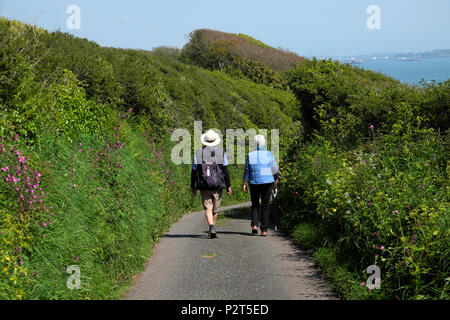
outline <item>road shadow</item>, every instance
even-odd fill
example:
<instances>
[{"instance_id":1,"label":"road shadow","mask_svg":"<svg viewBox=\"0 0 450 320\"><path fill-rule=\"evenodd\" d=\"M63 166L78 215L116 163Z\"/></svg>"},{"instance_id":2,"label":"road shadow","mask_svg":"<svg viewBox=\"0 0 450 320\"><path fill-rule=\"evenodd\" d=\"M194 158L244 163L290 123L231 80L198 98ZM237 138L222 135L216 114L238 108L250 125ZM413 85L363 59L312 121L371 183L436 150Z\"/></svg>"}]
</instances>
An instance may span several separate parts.
<instances>
[{"instance_id":1,"label":"road shadow","mask_svg":"<svg viewBox=\"0 0 450 320\"><path fill-rule=\"evenodd\" d=\"M331 287L326 277L321 271L316 262L312 256L311 253L292 242L292 239L288 236L284 234L279 233L276 235L272 235L278 238L278 241L286 241L291 249L291 253L278 254L280 261L291 261L296 262L301 264L295 270L302 272L302 278L310 279L321 292L319 295L311 295L311 297L326 297L333 300L337 300L340 298L338 296ZM309 272L305 274L305 270L309 270Z\"/></svg>"},{"instance_id":2,"label":"road shadow","mask_svg":"<svg viewBox=\"0 0 450 320\"><path fill-rule=\"evenodd\" d=\"M207 238L208 232L209 231L203 231L203 234L166 234L162 237L165 238ZM223 231L216 231L216 232L218 235L223 234L232 234L248 236L252 236L250 232L247 233L243 232Z\"/></svg>"},{"instance_id":3,"label":"road shadow","mask_svg":"<svg viewBox=\"0 0 450 320\"><path fill-rule=\"evenodd\" d=\"M166 234L161 238L204 238L205 236L201 234Z\"/></svg>"},{"instance_id":4,"label":"road shadow","mask_svg":"<svg viewBox=\"0 0 450 320\"><path fill-rule=\"evenodd\" d=\"M235 219L239 219L250 220L250 215L251 209L249 208L244 208L240 209L235 209L228 211L223 212L219 212L219 217L221 216L225 218Z\"/></svg>"},{"instance_id":5,"label":"road shadow","mask_svg":"<svg viewBox=\"0 0 450 320\"><path fill-rule=\"evenodd\" d=\"M222 213L223 218L231 219L248 220L250 226L251 216L251 208L244 208L240 209L236 209L225 212ZM280 231L275 231L275 218L272 214L272 211L269 216L269 229L273 230L273 235L274 235L287 238L285 234L284 234ZM261 214L259 211L259 215Z\"/></svg>"},{"instance_id":6,"label":"road shadow","mask_svg":"<svg viewBox=\"0 0 450 320\"><path fill-rule=\"evenodd\" d=\"M239 235L252 236L250 232L244 233L246 232L241 232L225 231L217 231L217 234L235 234ZM207 230L206 233L208 233Z\"/></svg>"},{"instance_id":7,"label":"road shadow","mask_svg":"<svg viewBox=\"0 0 450 320\"><path fill-rule=\"evenodd\" d=\"M315 294L311 294L305 295L304 299L314 299L326 297L327 299L338 300L338 296L331 287L325 276L319 268L311 253L295 244L290 236L286 233L278 229L275 232L275 218L271 213L270 217L269 228L271 230L270 237L275 238L277 241L286 242L292 251L287 254L279 254L278 257L282 260L300 263L300 266L295 269L302 272L301 276L313 282L318 290L322 292ZM251 208L245 208L243 209L236 209L222 214L227 214L226 218L233 219L241 219L251 221ZM305 274L305 269L309 269L309 273ZM246 233L246 235L253 236L249 233Z\"/></svg>"},{"instance_id":8,"label":"road shadow","mask_svg":"<svg viewBox=\"0 0 450 320\"><path fill-rule=\"evenodd\" d=\"M233 209L219 213L218 221L225 219L247 220L250 226L251 214L251 209L247 207L245 208L241 208ZM166 234L162 237L164 238L207 238L208 230L204 231L203 230L203 234ZM225 231L218 230L217 233L218 235L223 234L250 236L254 236L249 232ZM277 231L276 236L285 237ZM269 229L273 229L273 225L271 221L271 225L269 225Z\"/></svg>"}]
</instances>

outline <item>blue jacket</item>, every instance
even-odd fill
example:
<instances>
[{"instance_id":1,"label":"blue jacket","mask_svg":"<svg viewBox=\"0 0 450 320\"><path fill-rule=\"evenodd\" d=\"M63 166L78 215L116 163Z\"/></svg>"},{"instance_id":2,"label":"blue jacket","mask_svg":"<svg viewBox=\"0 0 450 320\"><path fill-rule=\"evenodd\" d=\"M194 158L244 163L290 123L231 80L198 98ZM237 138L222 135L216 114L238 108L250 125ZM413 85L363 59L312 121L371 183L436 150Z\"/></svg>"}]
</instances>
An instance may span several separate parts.
<instances>
[{"instance_id":1,"label":"blue jacket","mask_svg":"<svg viewBox=\"0 0 450 320\"><path fill-rule=\"evenodd\" d=\"M248 181L249 184L261 184L272 183L276 180L273 178L278 179L279 175L278 172L278 168L273 154L264 147L257 147L255 151L251 152L247 155L245 167L244 181Z\"/></svg>"}]
</instances>

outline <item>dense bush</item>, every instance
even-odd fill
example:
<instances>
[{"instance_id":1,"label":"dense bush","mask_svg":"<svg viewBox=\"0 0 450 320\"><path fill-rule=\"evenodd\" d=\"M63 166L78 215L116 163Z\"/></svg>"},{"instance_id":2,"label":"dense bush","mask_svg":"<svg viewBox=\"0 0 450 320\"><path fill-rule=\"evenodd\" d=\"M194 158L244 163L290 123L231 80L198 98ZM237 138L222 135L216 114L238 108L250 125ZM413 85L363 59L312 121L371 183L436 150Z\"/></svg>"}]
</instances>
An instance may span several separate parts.
<instances>
[{"instance_id":1,"label":"dense bush","mask_svg":"<svg viewBox=\"0 0 450 320\"><path fill-rule=\"evenodd\" d=\"M425 84L424 94L424 98L421 105L421 110L426 116L425 120L429 126L437 129L443 132L447 131L449 129L450 121L450 114L449 110L450 102L450 80L448 80L443 83L438 83L434 82Z\"/></svg>"},{"instance_id":2,"label":"dense bush","mask_svg":"<svg viewBox=\"0 0 450 320\"><path fill-rule=\"evenodd\" d=\"M425 123L430 127L444 131L448 128L448 111L450 86L449 82L429 85L425 88L410 87L383 75L353 67L349 65L329 60L318 60L314 59L303 63L286 72L285 76L292 91L301 102L306 132L309 136L315 132L333 139L339 140L348 146L357 144L359 140L368 136L370 125L374 125L379 133L401 132L406 126L419 126Z\"/></svg>"},{"instance_id":3,"label":"dense bush","mask_svg":"<svg viewBox=\"0 0 450 320\"><path fill-rule=\"evenodd\" d=\"M237 35L210 30L202 29L191 32L190 36L190 40L184 47L180 56L180 60L188 63L192 63L201 67L210 69L223 71L236 77L246 77L257 83L267 85L278 88L285 88L286 84L279 72L287 69L296 64L302 63L304 59L293 53L290 53L275 49L249 36L242 34Z\"/></svg>"},{"instance_id":4,"label":"dense bush","mask_svg":"<svg viewBox=\"0 0 450 320\"><path fill-rule=\"evenodd\" d=\"M226 44L225 47L221 45L228 53L252 60L258 61L266 65L276 71L284 71L296 64L302 63L305 59L294 53L282 51L271 47L247 35L226 33L214 30L204 29L199 29L190 33L190 39L183 49L182 54L197 65L202 65L208 53L209 48L215 44Z\"/></svg>"},{"instance_id":5,"label":"dense bush","mask_svg":"<svg viewBox=\"0 0 450 320\"><path fill-rule=\"evenodd\" d=\"M385 297L402 299L410 297L419 298L448 298L449 251L447 246L449 235L448 188L449 177L447 171L449 152L441 137L430 130L417 130L409 137L392 134L378 137L356 149L344 152L333 146L331 142L318 137L298 154L295 162L285 163L282 167L284 179L282 197L285 227L291 228L301 221L309 221L317 225L322 237L321 245L334 244L338 256L350 263L353 272L360 274L364 283L364 269L376 263L382 270L382 291ZM294 236L308 248L317 236L313 232L306 238L295 229ZM292 210L293 204L300 209Z\"/></svg>"}]
</instances>

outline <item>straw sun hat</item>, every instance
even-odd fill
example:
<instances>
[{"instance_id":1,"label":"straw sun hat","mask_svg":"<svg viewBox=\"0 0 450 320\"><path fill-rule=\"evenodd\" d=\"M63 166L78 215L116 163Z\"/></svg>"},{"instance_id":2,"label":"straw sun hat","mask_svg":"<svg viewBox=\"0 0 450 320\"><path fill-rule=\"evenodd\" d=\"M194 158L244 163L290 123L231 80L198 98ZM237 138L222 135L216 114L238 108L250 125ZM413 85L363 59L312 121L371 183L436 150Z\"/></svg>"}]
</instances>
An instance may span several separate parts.
<instances>
[{"instance_id":1,"label":"straw sun hat","mask_svg":"<svg viewBox=\"0 0 450 320\"><path fill-rule=\"evenodd\" d=\"M219 136L216 132L212 130L209 130L201 136L201 141L203 145L208 146L217 146L221 141L220 137Z\"/></svg>"}]
</instances>

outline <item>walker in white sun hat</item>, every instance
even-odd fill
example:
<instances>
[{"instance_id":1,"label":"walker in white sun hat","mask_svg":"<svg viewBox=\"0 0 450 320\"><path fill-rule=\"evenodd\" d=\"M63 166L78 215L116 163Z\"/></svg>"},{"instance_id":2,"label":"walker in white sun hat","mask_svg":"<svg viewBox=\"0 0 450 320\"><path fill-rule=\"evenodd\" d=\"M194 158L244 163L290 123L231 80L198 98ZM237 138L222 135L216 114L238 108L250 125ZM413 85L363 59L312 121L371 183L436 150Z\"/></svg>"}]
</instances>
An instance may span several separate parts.
<instances>
[{"instance_id":1,"label":"walker in white sun hat","mask_svg":"<svg viewBox=\"0 0 450 320\"><path fill-rule=\"evenodd\" d=\"M201 141L203 145L208 146L217 146L221 141L220 136L213 130L211 129L201 136Z\"/></svg>"}]
</instances>

